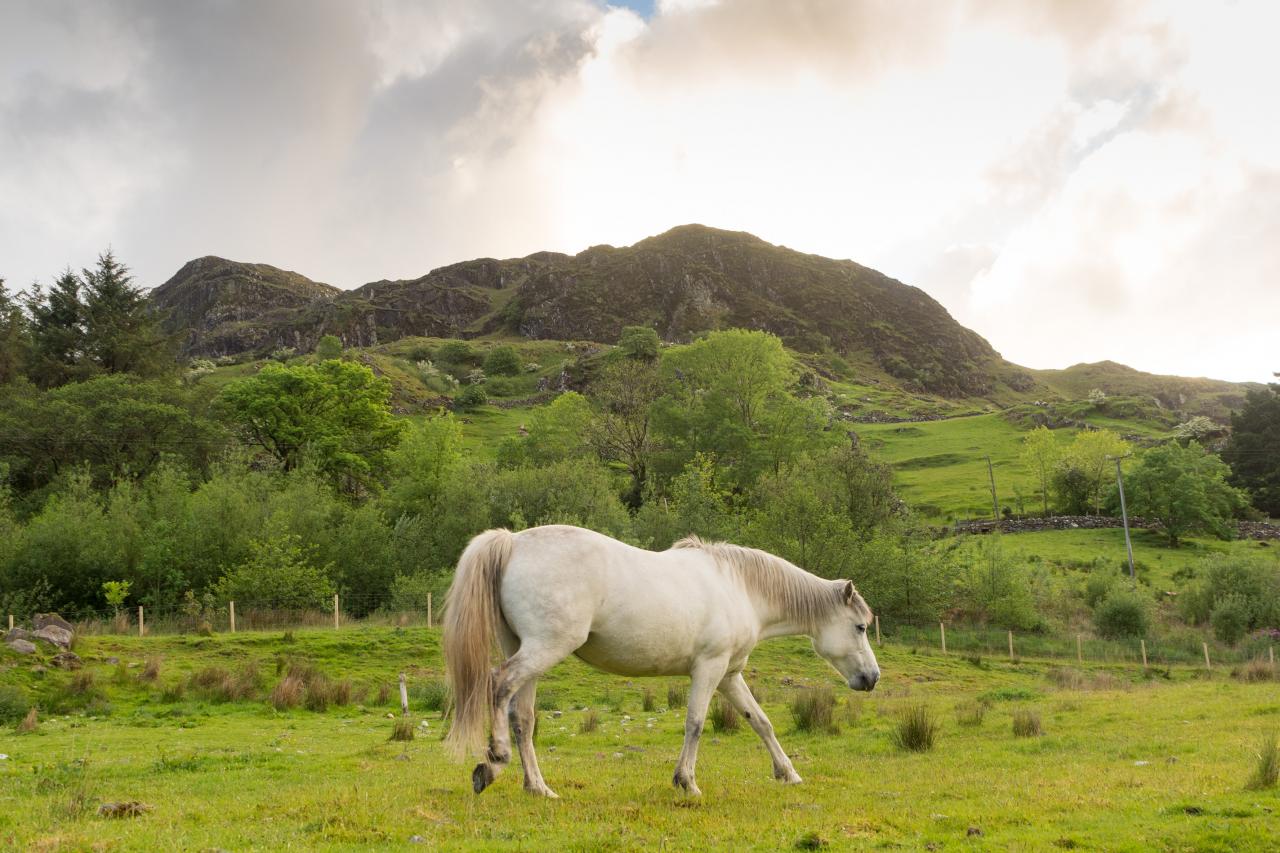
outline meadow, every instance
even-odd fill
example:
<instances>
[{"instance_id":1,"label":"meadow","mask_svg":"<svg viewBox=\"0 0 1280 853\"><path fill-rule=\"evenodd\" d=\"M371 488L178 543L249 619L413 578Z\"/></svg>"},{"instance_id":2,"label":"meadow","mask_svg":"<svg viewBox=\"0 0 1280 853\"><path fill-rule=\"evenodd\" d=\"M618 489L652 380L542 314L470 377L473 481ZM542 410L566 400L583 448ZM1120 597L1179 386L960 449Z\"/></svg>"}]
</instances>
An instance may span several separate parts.
<instances>
[{"instance_id":1,"label":"meadow","mask_svg":"<svg viewBox=\"0 0 1280 853\"><path fill-rule=\"evenodd\" d=\"M0 845L29 850L348 849L953 849L1268 850L1280 845L1280 792L1248 787L1261 743L1280 729L1280 694L1274 681L1246 683L1226 671L1177 666L1145 673L1138 666L985 658L890 643L878 649L884 677L874 694L849 693L802 639L775 640L759 647L746 672L805 782L786 787L771 780L766 752L750 729L707 731L700 754L698 801L673 790L669 780L682 735L679 680L629 680L602 675L571 659L541 681L537 741L544 774L563 799L548 802L522 793L518 764L479 798L470 791L467 766L449 762L442 750L439 632L424 628L362 627L211 636L81 637L77 648L88 664L81 672L33 671L30 658L0 657L0 686L42 706L36 731L20 734L8 723L0 744ZM324 710L273 707L267 697L292 672L322 672L336 685ZM834 731L800 732L789 704L813 686L835 688ZM924 705L939 727L932 751L899 749L893 736L903 712ZM399 703L393 684L399 671L408 673L414 740L389 740ZM135 801L151 808L134 817L100 817L101 804ZM1040 735L1014 736L1014 718L1038 721Z\"/></svg>"}]
</instances>

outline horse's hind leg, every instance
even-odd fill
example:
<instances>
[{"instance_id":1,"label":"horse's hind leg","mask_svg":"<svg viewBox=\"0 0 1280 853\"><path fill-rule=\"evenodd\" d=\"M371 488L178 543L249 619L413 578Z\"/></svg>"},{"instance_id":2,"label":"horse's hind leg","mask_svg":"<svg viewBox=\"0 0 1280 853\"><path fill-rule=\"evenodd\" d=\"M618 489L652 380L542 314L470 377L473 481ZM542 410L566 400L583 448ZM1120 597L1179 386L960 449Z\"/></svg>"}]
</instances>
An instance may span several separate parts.
<instances>
[{"instance_id":1,"label":"horse's hind leg","mask_svg":"<svg viewBox=\"0 0 1280 853\"><path fill-rule=\"evenodd\" d=\"M513 701L523 688L568 655L576 645L564 649L526 640L515 654L499 667L495 681L493 722L489 748L483 761L474 768L472 776L473 789L478 794L495 780L511 759L510 727L509 716L513 709ZM532 738L531 721L528 737Z\"/></svg>"},{"instance_id":2,"label":"horse's hind leg","mask_svg":"<svg viewBox=\"0 0 1280 853\"><path fill-rule=\"evenodd\" d=\"M774 778L789 783L798 783L802 781L790 760L777 741L772 724L756 700L739 672L728 676L720 683L719 690L736 710L744 717L764 743L772 759Z\"/></svg>"},{"instance_id":3,"label":"horse's hind leg","mask_svg":"<svg viewBox=\"0 0 1280 853\"><path fill-rule=\"evenodd\" d=\"M513 735L516 741L523 769L525 790L531 793L554 798L558 796L548 786L542 776L538 765L533 742L533 733L536 722L536 680L532 679L516 694L511 707L510 719Z\"/></svg>"}]
</instances>

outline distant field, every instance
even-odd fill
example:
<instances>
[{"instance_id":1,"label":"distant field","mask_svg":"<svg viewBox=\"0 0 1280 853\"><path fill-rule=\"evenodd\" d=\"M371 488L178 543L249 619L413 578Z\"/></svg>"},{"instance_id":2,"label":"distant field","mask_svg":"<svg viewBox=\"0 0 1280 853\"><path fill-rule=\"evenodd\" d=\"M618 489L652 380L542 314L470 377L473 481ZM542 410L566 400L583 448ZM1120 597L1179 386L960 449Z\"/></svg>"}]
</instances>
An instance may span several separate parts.
<instances>
[{"instance_id":1,"label":"distant field","mask_svg":"<svg viewBox=\"0 0 1280 853\"><path fill-rule=\"evenodd\" d=\"M1182 667L1149 682L1133 667L1087 665L1069 670L1039 661L966 660L890 646L881 650L882 686L868 697L840 690L840 734L798 734L786 705L796 686L839 682L801 639L768 642L754 655L748 674L806 783L788 787L771 781L766 753L750 730L705 735L697 768L704 799L690 801L668 783L681 740L682 710L666 708L668 680L632 681L597 674L574 660L561 665L543 682L538 740L544 774L563 799L543 802L520 791L518 764L479 798L470 792L467 767L447 762L437 741L444 723L417 691L413 719L428 724L411 744L388 742L390 706L376 704L376 690L406 670L416 690L439 675L438 634L427 630L366 629L299 632L292 643L278 633L212 637L84 638L80 644L100 694L85 712L44 718L35 734L0 733L0 844L11 849L67 850L248 849L397 849L554 850L874 848L947 849L1267 850L1280 845L1280 794L1244 789L1261 739L1280 728L1280 697L1274 684L1248 684ZM325 712L272 710L261 698L278 680L277 661L309 662L336 678L350 678L359 698ZM236 669L249 662L258 665L257 696L219 704L172 688L206 666ZM27 660L0 656L0 685L19 686L43 703L75 700L66 672L32 673ZM890 741L899 712L917 701L929 705L942 727L932 753L904 753ZM142 817L112 820L95 815L101 802L130 800L154 807ZM1022 709L1040 714L1043 736L1014 738L1011 714ZM981 699L987 709L979 726L960 726L955 706ZM154 686L136 678L147 655L163 659ZM579 733L586 707L600 715L597 731ZM655 710L642 710L642 688L654 689Z\"/></svg>"},{"instance_id":2,"label":"distant field","mask_svg":"<svg viewBox=\"0 0 1280 853\"><path fill-rule=\"evenodd\" d=\"M986 457L991 457L1000 505L1018 511L1017 495L1021 495L1024 510L1034 513L1040 502L1038 481L1018 460L1024 431L996 413L931 421L891 424L860 424L854 427L868 453L875 459L892 464L899 493L913 510L928 519L949 522L959 518L991 517L992 505ZM1064 429L1053 431L1061 443L1069 442L1075 431Z\"/></svg>"}]
</instances>

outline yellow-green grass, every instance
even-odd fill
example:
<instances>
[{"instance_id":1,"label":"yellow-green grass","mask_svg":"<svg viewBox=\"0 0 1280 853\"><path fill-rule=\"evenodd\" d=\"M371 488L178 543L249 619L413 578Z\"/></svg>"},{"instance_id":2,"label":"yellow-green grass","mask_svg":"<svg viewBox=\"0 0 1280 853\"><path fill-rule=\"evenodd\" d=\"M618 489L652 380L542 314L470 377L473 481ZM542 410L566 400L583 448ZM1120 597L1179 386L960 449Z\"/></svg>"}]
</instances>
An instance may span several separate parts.
<instances>
[{"instance_id":1,"label":"yellow-green grass","mask_svg":"<svg viewBox=\"0 0 1280 853\"><path fill-rule=\"evenodd\" d=\"M827 841L831 848L1148 849L1265 850L1280 844L1276 790L1246 790L1258 742L1280 725L1280 700L1274 684L1245 684L1175 668L1170 681L1143 682L1135 668L1084 666L1078 679L1051 678L1046 662L973 664L894 646L881 649L882 685L870 696L839 690L857 709L838 714L840 734L798 734L786 708L793 689L840 681L799 639L768 642L754 654L747 673L806 783L787 787L771 780L767 756L751 731L704 736L697 772L704 798L693 801L669 785L684 721L680 709L641 710L642 688L666 683L601 675L571 659L544 678L538 738L543 774L564 799L546 802L521 792L518 763L479 798L470 792L469 767L447 761L438 740L444 721L415 707L414 719L430 724L410 743L391 742L390 705L333 707L327 712L275 711L262 699L224 704L159 701L160 688L120 678L104 658L118 656L129 673L147 656L162 655L160 686L206 666L258 662L266 690L274 684L277 655L304 660L359 687L391 683L404 670L415 685L440 675L438 635L431 630L365 629L299 632L291 643L278 633L194 638L84 638L79 646L113 708L107 716L43 718L35 734L0 733L0 843L11 849L468 849L483 850L784 849ZM942 726L936 746L927 753L899 752L890 738L901 707L922 702L929 704ZM26 658L0 657L0 684L19 685L45 702L69 676L56 670L37 677ZM112 820L95 815L100 802L131 800L155 807L144 816ZM1018 709L1036 710L1044 723L1042 737L1014 738L1010 720ZM981 699L990 704L981 725L961 727L955 705ZM588 710L601 716L596 731L581 735L577 723Z\"/></svg>"}]
</instances>

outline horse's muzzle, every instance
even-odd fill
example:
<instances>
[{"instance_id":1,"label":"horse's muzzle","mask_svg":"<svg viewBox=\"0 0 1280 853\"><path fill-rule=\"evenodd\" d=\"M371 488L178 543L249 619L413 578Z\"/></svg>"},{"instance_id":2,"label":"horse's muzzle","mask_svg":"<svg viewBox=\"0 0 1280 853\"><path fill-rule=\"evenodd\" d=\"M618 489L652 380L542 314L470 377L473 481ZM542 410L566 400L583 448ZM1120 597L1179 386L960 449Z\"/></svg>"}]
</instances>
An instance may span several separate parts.
<instances>
[{"instance_id":1,"label":"horse's muzzle","mask_svg":"<svg viewBox=\"0 0 1280 853\"><path fill-rule=\"evenodd\" d=\"M852 679L848 682L848 686L852 689L867 692L873 690L879 679L879 672L875 672L868 674L859 674L856 678Z\"/></svg>"}]
</instances>

